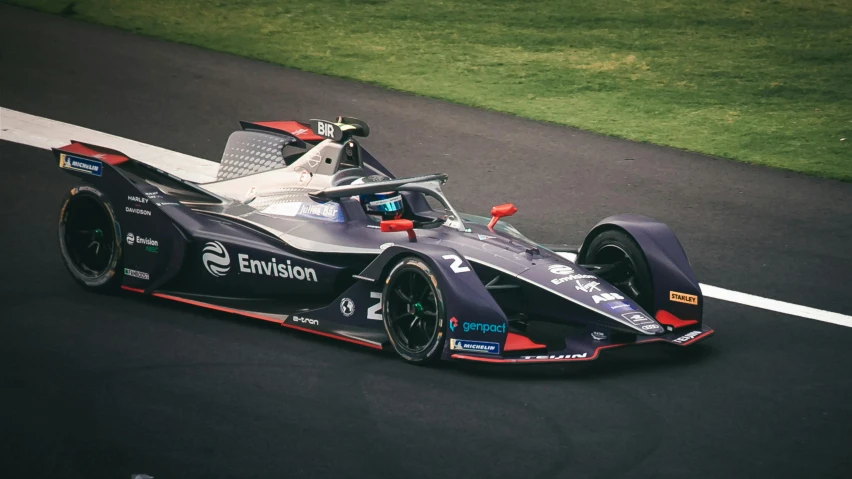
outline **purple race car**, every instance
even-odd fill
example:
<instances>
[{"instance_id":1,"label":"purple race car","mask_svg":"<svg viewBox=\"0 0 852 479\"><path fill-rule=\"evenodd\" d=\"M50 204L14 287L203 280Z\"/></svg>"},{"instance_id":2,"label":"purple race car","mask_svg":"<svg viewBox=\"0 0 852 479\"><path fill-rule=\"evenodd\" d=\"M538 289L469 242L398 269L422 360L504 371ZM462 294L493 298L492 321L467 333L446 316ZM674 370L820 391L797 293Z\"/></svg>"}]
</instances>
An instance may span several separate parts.
<instances>
[{"instance_id":1,"label":"purple race car","mask_svg":"<svg viewBox=\"0 0 852 479\"><path fill-rule=\"evenodd\" d=\"M230 135L214 182L193 183L110 149L77 142L55 150L60 168L85 182L72 189L62 207L59 225L60 248L68 270L79 283L92 290L121 289L282 324L287 327L378 349L391 349L408 362L419 363L448 359L501 363L526 363L592 360L608 348L656 341L686 347L714 333L702 321L703 296L682 247L668 226L647 217L617 214L598 223L578 249L536 244L501 219L517 212L511 204L495 206L489 218L458 213L442 192L444 173L397 179L355 140L370 133L366 122L341 116L335 121L241 122L242 129Z\"/></svg>"}]
</instances>

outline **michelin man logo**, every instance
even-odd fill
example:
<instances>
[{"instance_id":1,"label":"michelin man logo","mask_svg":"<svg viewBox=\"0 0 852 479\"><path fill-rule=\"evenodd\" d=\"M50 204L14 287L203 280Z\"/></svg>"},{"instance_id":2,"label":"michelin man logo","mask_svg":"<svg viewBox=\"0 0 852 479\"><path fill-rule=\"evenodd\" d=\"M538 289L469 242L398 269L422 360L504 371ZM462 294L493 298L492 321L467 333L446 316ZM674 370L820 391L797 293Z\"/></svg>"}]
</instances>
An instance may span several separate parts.
<instances>
[{"instance_id":1,"label":"michelin man logo","mask_svg":"<svg viewBox=\"0 0 852 479\"><path fill-rule=\"evenodd\" d=\"M215 277L220 277L226 275L230 268L230 258L228 252L220 242L214 241L206 244L203 250L202 260L205 268L209 273Z\"/></svg>"}]
</instances>

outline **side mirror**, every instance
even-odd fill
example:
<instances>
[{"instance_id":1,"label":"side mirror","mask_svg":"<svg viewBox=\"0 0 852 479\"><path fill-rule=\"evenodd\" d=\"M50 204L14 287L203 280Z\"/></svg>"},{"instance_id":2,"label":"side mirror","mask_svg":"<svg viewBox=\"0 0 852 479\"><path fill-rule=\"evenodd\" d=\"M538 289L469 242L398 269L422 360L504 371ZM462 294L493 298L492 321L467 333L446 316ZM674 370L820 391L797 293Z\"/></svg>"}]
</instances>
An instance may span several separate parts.
<instances>
[{"instance_id":1,"label":"side mirror","mask_svg":"<svg viewBox=\"0 0 852 479\"><path fill-rule=\"evenodd\" d=\"M416 236L414 230L414 224L411 220L401 219L394 220L384 220L380 222L380 231L385 232L399 232L406 231L408 234L409 241L416 241Z\"/></svg>"},{"instance_id":2,"label":"side mirror","mask_svg":"<svg viewBox=\"0 0 852 479\"><path fill-rule=\"evenodd\" d=\"M491 230L496 224L500 218L504 217L511 216L518 211L516 207L512 204L503 204L492 207L491 212L492 217L490 222L489 222L488 226Z\"/></svg>"}]
</instances>

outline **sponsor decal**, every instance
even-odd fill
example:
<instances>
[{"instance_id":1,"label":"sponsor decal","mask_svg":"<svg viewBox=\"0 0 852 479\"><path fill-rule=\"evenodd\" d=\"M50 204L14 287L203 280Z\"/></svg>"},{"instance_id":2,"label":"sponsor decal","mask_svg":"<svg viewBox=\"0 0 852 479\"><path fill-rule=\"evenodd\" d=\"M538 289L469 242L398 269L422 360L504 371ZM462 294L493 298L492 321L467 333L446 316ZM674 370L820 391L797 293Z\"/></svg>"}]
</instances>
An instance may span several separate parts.
<instances>
[{"instance_id":1,"label":"sponsor decal","mask_svg":"<svg viewBox=\"0 0 852 479\"><path fill-rule=\"evenodd\" d=\"M202 261L205 268L209 273L215 277L221 277L228 273L230 269L230 258L228 253L223 244L217 241L213 241L206 244L202 251Z\"/></svg>"},{"instance_id":2,"label":"sponsor decal","mask_svg":"<svg viewBox=\"0 0 852 479\"><path fill-rule=\"evenodd\" d=\"M686 294L673 291L670 291L670 300L672 301L679 302L692 305L698 305L698 297L695 295Z\"/></svg>"},{"instance_id":3,"label":"sponsor decal","mask_svg":"<svg viewBox=\"0 0 852 479\"><path fill-rule=\"evenodd\" d=\"M298 211L298 216L328 221L343 222L344 218L341 210L338 204L329 202L330 203L306 204L301 204L301 207Z\"/></svg>"},{"instance_id":4,"label":"sponsor decal","mask_svg":"<svg viewBox=\"0 0 852 479\"><path fill-rule=\"evenodd\" d=\"M449 326L451 331L455 331L456 327L458 327L458 320L454 317L452 317L449 321Z\"/></svg>"},{"instance_id":5,"label":"sponsor decal","mask_svg":"<svg viewBox=\"0 0 852 479\"><path fill-rule=\"evenodd\" d=\"M602 293L599 295L593 295L593 299L596 304L607 301L620 300L626 299L619 294L615 293Z\"/></svg>"},{"instance_id":6,"label":"sponsor decal","mask_svg":"<svg viewBox=\"0 0 852 479\"><path fill-rule=\"evenodd\" d=\"M571 274L571 275L553 279L550 282L555 285L557 285L566 282L573 281L581 279L596 279L597 277L593 275L585 274Z\"/></svg>"},{"instance_id":7,"label":"sponsor decal","mask_svg":"<svg viewBox=\"0 0 852 479\"><path fill-rule=\"evenodd\" d=\"M267 214L281 216L295 217L297 216L327 221L340 222L344 221L343 213L338 204L334 203L315 203L287 202L285 203L278 203L267 206L261 212Z\"/></svg>"},{"instance_id":8,"label":"sponsor decal","mask_svg":"<svg viewBox=\"0 0 852 479\"><path fill-rule=\"evenodd\" d=\"M644 324L652 324L654 321L649 318L641 313L636 312L632 313L625 313L620 315L625 319L632 324L636 326L640 326Z\"/></svg>"},{"instance_id":9,"label":"sponsor decal","mask_svg":"<svg viewBox=\"0 0 852 479\"><path fill-rule=\"evenodd\" d=\"M103 166L102 162L99 161L76 157L65 154L60 154L60 167L66 169L83 172L89 174L100 177L102 176Z\"/></svg>"},{"instance_id":10,"label":"sponsor decal","mask_svg":"<svg viewBox=\"0 0 852 479\"><path fill-rule=\"evenodd\" d=\"M160 196L160 192L159 191L155 191L153 192L147 192L145 193L146 197L151 198L156 198Z\"/></svg>"},{"instance_id":11,"label":"sponsor decal","mask_svg":"<svg viewBox=\"0 0 852 479\"><path fill-rule=\"evenodd\" d=\"M244 196L244 198L248 199L253 197L256 196L257 190L256 186L251 186L247 191Z\"/></svg>"},{"instance_id":12,"label":"sponsor decal","mask_svg":"<svg viewBox=\"0 0 852 479\"><path fill-rule=\"evenodd\" d=\"M319 164L321 160L321 156L319 153L315 153L310 157L308 159L308 164L310 168L316 168Z\"/></svg>"},{"instance_id":13,"label":"sponsor decal","mask_svg":"<svg viewBox=\"0 0 852 479\"><path fill-rule=\"evenodd\" d=\"M595 331L591 333L591 337L596 341L600 341L604 340L608 337L607 336L604 332Z\"/></svg>"},{"instance_id":14,"label":"sponsor decal","mask_svg":"<svg viewBox=\"0 0 852 479\"><path fill-rule=\"evenodd\" d=\"M451 338L450 341L450 349L453 350L469 351L492 354L500 354L500 347L499 343L492 342L463 340Z\"/></svg>"},{"instance_id":15,"label":"sponsor decal","mask_svg":"<svg viewBox=\"0 0 852 479\"><path fill-rule=\"evenodd\" d=\"M465 332L479 331L483 333L506 333L506 323L500 324L495 324L472 322L462 322L462 330ZM456 318L452 318L450 322L452 331L454 331L456 326L453 321Z\"/></svg>"},{"instance_id":16,"label":"sponsor decal","mask_svg":"<svg viewBox=\"0 0 852 479\"><path fill-rule=\"evenodd\" d=\"M478 233L478 238L481 242L482 241L489 239L493 239L497 237L485 235L479 234Z\"/></svg>"},{"instance_id":17,"label":"sponsor decal","mask_svg":"<svg viewBox=\"0 0 852 479\"><path fill-rule=\"evenodd\" d=\"M157 253L159 244L157 240L152 239L135 235L131 232L129 232L126 237L126 241L128 245L132 245L136 244L141 245L145 245L148 252Z\"/></svg>"},{"instance_id":18,"label":"sponsor decal","mask_svg":"<svg viewBox=\"0 0 852 479\"><path fill-rule=\"evenodd\" d=\"M304 184L308 182L311 178L311 174L307 171L305 170L300 173L298 180L299 184Z\"/></svg>"},{"instance_id":19,"label":"sponsor decal","mask_svg":"<svg viewBox=\"0 0 852 479\"><path fill-rule=\"evenodd\" d=\"M297 316L293 316L292 319L293 322L312 325L317 325L319 324L318 320Z\"/></svg>"},{"instance_id":20,"label":"sponsor decal","mask_svg":"<svg viewBox=\"0 0 852 479\"><path fill-rule=\"evenodd\" d=\"M148 280L151 278L150 277L148 273L130 269L126 268L124 268L124 272L125 276L128 276L144 280Z\"/></svg>"},{"instance_id":21,"label":"sponsor decal","mask_svg":"<svg viewBox=\"0 0 852 479\"><path fill-rule=\"evenodd\" d=\"M634 311L635 309L629 304L625 302L621 301L614 301L605 303L606 307L613 311L619 312L624 311Z\"/></svg>"},{"instance_id":22,"label":"sponsor decal","mask_svg":"<svg viewBox=\"0 0 852 479\"><path fill-rule=\"evenodd\" d=\"M380 250L384 250L394 245L394 243L385 243L381 245L380 246Z\"/></svg>"},{"instance_id":23,"label":"sponsor decal","mask_svg":"<svg viewBox=\"0 0 852 479\"><path fill-rule=\"evenodd\" d=\"M573 359L586 358L588 353L584 353L580 354L572 354L552 355L530 356L523 356L519 359L524 360L552 360L569 359Z\"/></svg>"},{"instance_id":24,"label":"sponsor decal","mask_svg":"<svg viewBox=\"0 0 852 479\"><path fill-rule=\"evenodd\" d=\"M299 129L292 132L292 134L296 136L301 135L308 132L309 130L302 128Z\"/></svg>"},{"instance_id":25,"label":"sponsor decal","mask_svg":"<svg viewBox=\"0 0 852 479\"><path fill-rule=\"evenodd\" d=\"M565 275L574 274L574 269L566 265L559 264L555 264L548 267L548 271L554 274L559 275Z\"/></svg>"},{"instance_id":26,"label":"sponsor decal","mask_svg":"<svg viewBox=\"0 0 852 479\"><path fill-rule=\"evenodd\" d=\"M125 209L126 212L145 216L150 216L152 215L151 211L139 208L133 208L128 206Z\"/></svg>"},{"instance_id":27,"label":"sponsor decal","mask_svg":"<svg viewBox=\"0 0 852 479\"><path fill-rule=\"evenodd\" d=\"M596 291L600 291L598 287L600 283L596 281L592 281L576 280L576 284L575 289L579 291L582 291L587 293L591 293Z\"/></svg>"},{"instance_id":28,"label":"sponsor decal","mask_svg":"<svg viewBox=\"0 0 852 479\"><path fill-rule=\"evenodd\" d=\"M624 313L620 315L631 324L645 331L654 332L660 332L664 329L645 315L637 312L633 312L631 313Z\"/></svg>"},{"instance_id":29,"label":"sponsor decal","mask_svg":"<svg viewBox=\"0 0 852 479\"><path fill-rule=\"evenodd\" d=\"M702 334L702 332L698 330L687 333L683 336L677 338L673 340L673 342L678 343L683 343L689 341Z\"/></svg>"},{"instance_id":30,"label":"sponsor decal","mask_svg":"<svg viewBox=\"0 0 852 479\"><path fill-rule=\"evenodd\" d=\"M322 121L318 121L317 126L317 134L324 137L334 139L334 124L328 123Z\"/></svg>"},{"instance_id":31,"label":"sponsor decal","mask_svg":"<svg viewBox=\"0 0 852 479\"><path fill-rule=\"evenodd\" d=\"M126 198L130 201L141 204L145 204L149 202L148 198L145 198L137 196L130 195Z\"/></svg>"},{"instance_id":32,"label":"sponsor decal","mask_svg":"<svg viewBox=\"0 0 852 479\"><path fill-rule=\"evenodd\" d=\"M355 310L355 306L353 300L349 298L342 298L340 305L340 310L342 314L346 317L350 317L354 314Z\"/></svg>"},{"instance_id":33,"label":"sponsor decal","mask_svg":"<svg viewBox=\"0 0 852 479\"><path fill-rule=\"evenodd\" d=\"M314 268L304 268L297 265L293 265L289 259L284 263L278 263L277 258L272 257L271 261L255 260L250 258L247 254L238 254L239 270L243 273L257 274L295 280L313 282L317 282L317 276Z\"/></svg>"}]
</instances>

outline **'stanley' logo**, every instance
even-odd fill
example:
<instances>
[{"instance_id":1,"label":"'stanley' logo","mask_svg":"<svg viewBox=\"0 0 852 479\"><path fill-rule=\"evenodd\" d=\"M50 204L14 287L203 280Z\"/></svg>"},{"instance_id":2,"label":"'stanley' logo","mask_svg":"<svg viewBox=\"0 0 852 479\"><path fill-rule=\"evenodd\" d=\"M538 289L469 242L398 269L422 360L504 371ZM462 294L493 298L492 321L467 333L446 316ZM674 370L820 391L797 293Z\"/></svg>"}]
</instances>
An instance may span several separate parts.
<instances>
[{"instance_id":1,"label":"'stanley' logo","mask_svg":"<svg viewBox=\"0 0 852 479\"><path fill-rule=\"evenodd\" d=\"M230 258L228 252L220 242L215 241L207 243L202 251L202 259L204 266L209 273L215 277L220 277L226 275L230 268Z\"/></svg>"},{"instance_id":2,"label":"'stanley' logo","mask_svg":"<svg viewBox=\"0 0 852 479\"><path fill-rule=\"evenodd\" d=\"M698 305L698 296L694 295L672 291L670 291L670 300L687 304L694 305Z\"/></svg>"}]
</instances>

